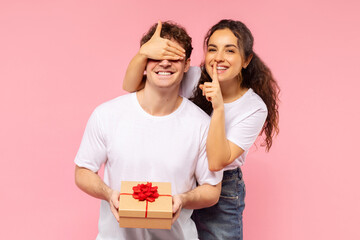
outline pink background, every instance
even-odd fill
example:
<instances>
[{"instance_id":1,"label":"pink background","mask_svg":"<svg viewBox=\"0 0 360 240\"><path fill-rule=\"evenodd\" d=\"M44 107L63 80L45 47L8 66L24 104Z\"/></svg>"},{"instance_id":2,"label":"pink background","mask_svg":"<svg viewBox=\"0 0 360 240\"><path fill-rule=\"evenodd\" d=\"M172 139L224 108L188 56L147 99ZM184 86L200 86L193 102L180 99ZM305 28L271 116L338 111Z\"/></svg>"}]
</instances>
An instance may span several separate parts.
<instances>
[{"instance_id":1,"label":"pink background","mask_svg":"<svg viewBox=\"0 0 360 240\"><path fill-rule=\"evenodd\" d=\"M265 153L263 148L253 149L243 169L247 187L245 217L245 239L277 240L330 239L360 239L359 226L360 209L358 140L360 115L359 78L360 32L359 3L354 0L323 1L298 0L250 1L148 1L101 1L87 0L39 1L0 0L0 73L1 145L0 158L2 166L0 212L1 239L94 239L97 233L97 221L100 201L84 194L74 184L74 159L89 115L96 106L123 93L121 86L127 64L138 49L140 36L157 20L173 20L185 26L193 38L194 50L192 65L198 65L202 57L202 40L208 28L222 18L231 18L244 21L255 35L255 49L272 70L281 87L280 132L270 153Z\"/></svg>"}]
</instances>

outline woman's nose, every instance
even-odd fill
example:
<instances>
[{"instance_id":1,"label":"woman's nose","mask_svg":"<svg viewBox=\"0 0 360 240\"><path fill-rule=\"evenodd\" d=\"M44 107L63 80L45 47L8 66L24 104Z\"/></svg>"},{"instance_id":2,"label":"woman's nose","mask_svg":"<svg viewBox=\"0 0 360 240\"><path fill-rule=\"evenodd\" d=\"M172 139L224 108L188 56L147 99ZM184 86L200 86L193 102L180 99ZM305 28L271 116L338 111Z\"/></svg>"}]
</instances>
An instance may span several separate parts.
<instances>
[{"instance_id":1,"label":"woman's nose","mask_svg":"<svg viewBox=\"0 0 360 240\"><path fill-rule=\"evenodd\" d=\"M224 60L223 53L219 51L220 52L217 52L214 59L216 62L220 62Z\"/></svg>"}]
</instances>

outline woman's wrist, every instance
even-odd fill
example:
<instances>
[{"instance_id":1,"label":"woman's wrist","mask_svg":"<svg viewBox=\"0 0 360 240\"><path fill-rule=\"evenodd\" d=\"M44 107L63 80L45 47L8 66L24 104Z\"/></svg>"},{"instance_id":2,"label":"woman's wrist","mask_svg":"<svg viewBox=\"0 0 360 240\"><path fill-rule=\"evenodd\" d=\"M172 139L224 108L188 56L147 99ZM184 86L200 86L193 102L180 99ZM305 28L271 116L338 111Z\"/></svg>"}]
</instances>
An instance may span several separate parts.
<instances>
[{"instance_id":1,"label":"woman's wrist","mask_svg":"<svg viewBox=\"0 0 360 240\"><path fill-rule=\"evenodd\" d=\"M147 55L146 50L145 50L141 48L140 49L137 54L138 58L141 58L143 60L147 60L148 56Z\"/></svg>"},{"instance_id":2,"label":"woman's wrist","mask_svg":"<svg viewBox=\"0 0 360 240\"><path fill-rule=\"evenodd\" d=\"M223 104L219 104L218 106L213 107L213 113L214 111L213 115L215 112L221 114L219 113L224 113L224 105Z\"/></svg>"}]
</instances>

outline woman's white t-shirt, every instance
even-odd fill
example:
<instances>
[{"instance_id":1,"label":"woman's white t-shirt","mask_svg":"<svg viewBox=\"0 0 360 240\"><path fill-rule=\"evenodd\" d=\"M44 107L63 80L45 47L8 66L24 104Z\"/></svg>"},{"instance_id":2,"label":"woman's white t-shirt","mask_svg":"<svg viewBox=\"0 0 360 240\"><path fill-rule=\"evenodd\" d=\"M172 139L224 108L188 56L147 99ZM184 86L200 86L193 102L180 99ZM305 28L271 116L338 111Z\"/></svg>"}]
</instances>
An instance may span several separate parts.
<instances>
[{"instance_id":1,"label":"woman's white t-shirt","mask_svg":"<svg viewBox=\"0 0 360 240\"><path fill-rule=\"evenodd\" d=\"M263 126L267 116L267 107L261 98L250 88L243 96L233 102L224 104L225 114L225 127L227 139L235 144L244 150L244 153L241 155L230 164L223 169L226 170L234 169L243 165L248 152L258 136ZM201 75L201 71L199 67L190 67L189 71L184 76L180 90L180 94L184 97L190 98L193 94L194 89L196 88Z\"/></svg>"}]
</instances>

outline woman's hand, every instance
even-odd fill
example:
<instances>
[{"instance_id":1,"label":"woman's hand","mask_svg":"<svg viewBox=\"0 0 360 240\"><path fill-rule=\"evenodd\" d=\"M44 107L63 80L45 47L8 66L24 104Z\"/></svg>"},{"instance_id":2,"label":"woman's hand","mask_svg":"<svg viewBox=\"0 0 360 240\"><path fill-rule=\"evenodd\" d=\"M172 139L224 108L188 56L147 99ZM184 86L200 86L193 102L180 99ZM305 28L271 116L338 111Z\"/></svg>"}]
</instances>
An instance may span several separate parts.
<instances>
[{"instance_id":1,"label":"woman's hand","mask_svg":"<svg viewBox=\"0 0 360 240\"><path fill-rule=\"evenodd\" d=\"M206 99L212 103L212 108L213 106L214 111L220 108L223 108L224 104L220 86L218 79L217 70L217 65L216 61L213 65L212 72L213 70L212 78L212 82L204 82L206 83L200 85L199 87L201 88L203 92L203 96L206 96Z\"/></svg>"},{"instance_id":2,"label":"woman's hand","mask_svg":"<svg viewBox=\"0 0 360 240\"><path fill-rule=\"evenodd\" d=\"M153 35L149 41L142 45L139 52L140 54L145 56L148 58L156 60L181 60L185 58L185 50L177 43L168 39L163 38L160 36L161 32L162 25L161 21L158 21L158 24L156 30Z\"/></svg>"}]
</instances>

